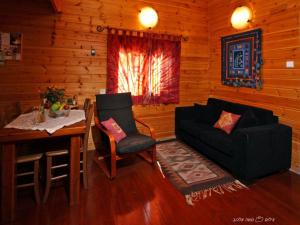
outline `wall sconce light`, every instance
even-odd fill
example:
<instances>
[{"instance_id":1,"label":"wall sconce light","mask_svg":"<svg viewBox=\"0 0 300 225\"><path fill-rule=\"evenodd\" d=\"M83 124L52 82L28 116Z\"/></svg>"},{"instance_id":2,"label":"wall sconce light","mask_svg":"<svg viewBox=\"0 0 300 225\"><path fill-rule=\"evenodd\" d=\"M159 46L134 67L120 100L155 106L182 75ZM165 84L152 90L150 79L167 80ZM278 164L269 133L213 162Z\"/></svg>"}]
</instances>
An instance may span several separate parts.
<instances>
[{"instance_id":1,"label":"wall sconce light","mask_svg":"<svg viewBox=\"0 0 300 225\"><path fill-rule=\"evenodd\" d=\"M145 27L150 29L156 26L156 25L158 21L158 17L157 13L153 8L149 7L145 7L141 9L139 13L139 20L141 24Z\"/></svg>"},{"instance_id":2,"label":"wall sconce light","mask_svg":"<svg viewBox=\"0 0 300 225\"><path fill-rule=\"evenodd\" d=\"M91 51L91 56L96 56L96 49L92 48Z\"/></svg>"},{"instance_id":3,"label":"wall sconce light","mask_svg":"<svg viewBox=\"0 0 300 225\"><path fill-rule=\"evenodd\" d=\"M252 13L250 9L246 6L242 6L237 8L236 8L233 13L231 17L231 22L232 26L236 29L243 29L247 27L252 18Z\"/></svg>"}]
</instances>

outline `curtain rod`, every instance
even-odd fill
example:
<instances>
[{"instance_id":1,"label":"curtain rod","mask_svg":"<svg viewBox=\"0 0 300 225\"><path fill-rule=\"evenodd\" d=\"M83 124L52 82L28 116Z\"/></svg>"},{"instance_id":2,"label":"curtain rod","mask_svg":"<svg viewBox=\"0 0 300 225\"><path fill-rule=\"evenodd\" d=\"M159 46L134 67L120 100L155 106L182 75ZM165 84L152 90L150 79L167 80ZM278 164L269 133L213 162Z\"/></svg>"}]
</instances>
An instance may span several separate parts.
<instances>
[{"instance_id":1,"label":"curtain rod","mask_svg":"<svg viewBox=\"0 0 300 225\"><path fill-rule=\"evenodd\" d=\"M111 29L115 30L119 30L127 32L130 32L145 33L159 35L173 36L180 37L181 40L185 42L187 42L189 39L189 37L187 36L180 35L166 34L150 32L146 31L136 30L125 29L121 28L117 28L106 26L97 25L96 30L99 32L104 32L102 31Z\"/></svg>"}]
</instances>

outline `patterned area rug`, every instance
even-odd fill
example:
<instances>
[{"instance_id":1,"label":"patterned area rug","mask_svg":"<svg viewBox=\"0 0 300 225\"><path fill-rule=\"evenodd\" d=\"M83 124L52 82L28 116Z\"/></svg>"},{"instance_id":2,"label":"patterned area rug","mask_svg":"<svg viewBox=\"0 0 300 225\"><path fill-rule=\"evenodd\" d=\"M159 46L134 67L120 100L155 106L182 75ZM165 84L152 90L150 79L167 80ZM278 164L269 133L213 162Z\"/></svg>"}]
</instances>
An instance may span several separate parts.
<instances>
[{"instance_id":1,"label":"patterned area rug","mask_svg":"<svg viewBox=\"0 0 300 225\"><path fill-rule=\"evenodd\" d=\"M176 140L177 141L164 142L157 145L157 153L159 164L163 173L180 192L185 195L187 203L191 205L200 200L209 197L213 194L223 195L227 192L235 192L241 189L247 189L247 187L234 178L228 173L211 161L207 159L199 153L192 149L192 148L181 142Z\"/></svg>"}]
</instances>

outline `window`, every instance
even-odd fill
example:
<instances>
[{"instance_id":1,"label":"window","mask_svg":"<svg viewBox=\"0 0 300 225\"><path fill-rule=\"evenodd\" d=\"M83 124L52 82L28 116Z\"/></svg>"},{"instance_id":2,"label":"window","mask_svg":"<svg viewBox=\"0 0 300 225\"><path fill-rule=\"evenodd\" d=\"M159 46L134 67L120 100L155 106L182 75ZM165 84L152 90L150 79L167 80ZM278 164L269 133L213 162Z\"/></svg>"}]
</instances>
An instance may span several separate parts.
<instances>
[{"instance_id":1,"label":"window","mask_svg":"<svg viewBox=\"0 0 300 225\"><path fill-rule=\"evenodd\" d=\"M180 40L171 40L159 39L155 37L146 35L142 37L137 36L119 35L115 33L109 33L108 38L108 72L107 87L108 93L116 93L131 92L134 104L148 104L171 103L178 103L179 99L179 82L180 60Z\"/></svg>"},{"instance_id":2,"label":"window","mask_svg":"<svg viewBox=\"0 0 300 225\"><path fill-rule=\"evenodd\" d=\"M119 53L118 72L118 93L129 92L134 96L139 96L143 94L142 89L143 71L141 71L142 65L144 61L144 56L138 53L134 53L130 52L127 55L124 51L120 51Z\"/></svg>"}]
</instances>

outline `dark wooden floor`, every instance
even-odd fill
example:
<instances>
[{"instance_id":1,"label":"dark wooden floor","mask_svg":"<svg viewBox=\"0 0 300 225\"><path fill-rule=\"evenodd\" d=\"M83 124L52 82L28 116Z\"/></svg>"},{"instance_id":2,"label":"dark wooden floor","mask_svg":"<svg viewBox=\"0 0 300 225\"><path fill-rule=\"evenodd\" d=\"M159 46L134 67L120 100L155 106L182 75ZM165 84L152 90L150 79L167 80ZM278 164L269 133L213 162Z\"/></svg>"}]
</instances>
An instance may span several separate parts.
<instances>
[{"instance_id":1,"label":"dark wooden floor","mask_svg":"<svg viewBox=\"0 0 300 225\"><path fill-rule=\"evenodd\" d=\"M122 165L118 170L117 179L109 181L95 163L90 162L89 189L81 191L81 204L77 207L68 208L66 195L63 186L52 188L47 203L38 207L34 202L29 192L18 197L17 208L17 221L13 224L22 225L61 225L65 224L100 225L141 225L145 224L154 225L207 225L212 224L216 225L237 224L255 224L254 220L259 217L269 221L260 224L296 225L300 223L300 176L290 172L283 173L262 179L251 185L249 190L244 190L234 193L227 193L221 196L215 195L199 202L193 207L186 204L184 197L172 187L168 181L162 177L158 169L153 167L137 157L136 159Z\"/></svg>"}]
</instances>

